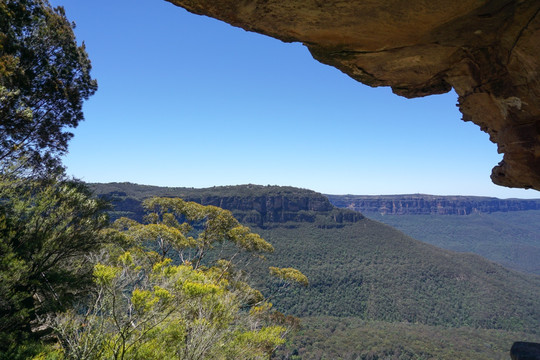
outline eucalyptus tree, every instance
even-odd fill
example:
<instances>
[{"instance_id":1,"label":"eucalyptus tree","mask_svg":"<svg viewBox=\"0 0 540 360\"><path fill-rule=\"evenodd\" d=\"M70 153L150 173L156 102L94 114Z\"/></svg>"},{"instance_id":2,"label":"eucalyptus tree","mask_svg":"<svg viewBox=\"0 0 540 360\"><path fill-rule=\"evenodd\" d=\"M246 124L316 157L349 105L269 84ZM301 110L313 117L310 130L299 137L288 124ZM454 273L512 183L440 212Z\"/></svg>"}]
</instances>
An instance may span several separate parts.
<instances>
[{"instance_id":1,"label":"eucalyptus tree","mask_svg":"<svg viewBox=\"0 0 540 360\"><path fill-rule=\"evenodd\" d=\"M112 244L96 258L94 273L95 289L87 299L72 310L50 317L49 323L56 331L62 348L54 354L60 358L77 359L268 359L274 350L285 341L284 337L295 323L294 319L273 311L272 306L259 291L251 287L233 266L237 251L228 252L228 257L204 261L217 245L226 243L232 248L255 256L273 251L273 247L258 235L239 223L229 211L213 206L205 206L175 198L153 198L143 202L147 212L145 225L123 217L116 221L113 228L123 236L123 241ZM294 268L281 269L273 267L270 271L285 282L298 282L307 286L307 278Z\"/></svg>"}]
</instances>

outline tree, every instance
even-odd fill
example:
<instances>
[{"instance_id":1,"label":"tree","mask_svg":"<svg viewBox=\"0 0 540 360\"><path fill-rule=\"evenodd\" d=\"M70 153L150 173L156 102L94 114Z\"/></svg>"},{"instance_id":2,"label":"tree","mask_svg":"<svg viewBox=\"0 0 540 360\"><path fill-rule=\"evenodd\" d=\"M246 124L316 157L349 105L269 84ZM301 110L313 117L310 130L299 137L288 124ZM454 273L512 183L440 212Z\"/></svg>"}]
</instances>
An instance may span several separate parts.
<instances>
[{"instance_id":1,"label":"tree","mask_svg":"<svg viewBox=\"0 0 540 360\"><path fill-rule=\"evenodd\" d=\"M73 32L73 26L66 18L63 8L52 9L47 0L0 0L0 165L3 170L17 160L25 159L26 164L36 170L41 170L59 166L59 157L66 152L68 142L72 135L67 129L76 127L83 118L82 103L97 90L97 82L90 77L91 66L84 45L78 47Z\"/></svg>"},{"instance_id":2,"label":"tree","mask_svg":"<svg viewBox=\"0 0 540 360\"><path fill-rule=\"evenodd\" d=\"M250 287L235 269L232 261L237 252L229 252L229 259L204 260L218 243L227 243L241 251L247 251L255 254L274 251L272 246L248 228L239 224L230 212L213 206L205 206L175 198L155 198L144 201L144 206L148 212L146 225L121 217L113 226L125 236L123 244L129 244L129 248L112 245L99 258L94 268L95 291L75 309L50 318L50 325L56 329L62 350L58 356L70 359L266 359L284 341L283 337L295 321L272 310L272 305L264 299L260 292ZM272 268L282 280L298 280L305 284L308 280L296 270Z\"/></svg>"},{"instance_id":3,"label":"tree","mask_svg":"<svg viewBox=\"0 0 540 360\"><path fill-rule=\"evenodd\" d=\"M68 308L78 296L82 295L92 281L93 266L87 260L87 255L98 248L109 239L108 234L104 229L109 225L102 201L94 199L83 184L73 181L62 181L55 179L31 181L2 175L0 179L0 358L16 358L10 353L26 340L36 339L41 335L38 329L39 319L47 314Z\"/></svg>"}]
</instances>

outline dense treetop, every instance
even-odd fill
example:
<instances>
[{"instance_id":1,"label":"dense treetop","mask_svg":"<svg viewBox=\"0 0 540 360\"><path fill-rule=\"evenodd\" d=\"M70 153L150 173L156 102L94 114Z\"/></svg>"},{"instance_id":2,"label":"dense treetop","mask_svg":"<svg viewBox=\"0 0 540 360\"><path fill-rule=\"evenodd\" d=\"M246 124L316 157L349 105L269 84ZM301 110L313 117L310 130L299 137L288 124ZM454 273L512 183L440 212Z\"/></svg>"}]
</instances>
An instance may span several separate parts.
<instances>
[{"instance_id":1,"label":"dense treetop","mask_svg":"<svg viewBox=\"0 0 540 360\"><path fill-rule=\"evenodd\" d=\"M296 196L320 198L323 196L312 190L286 186L268 185L256 185L252 184L228 186L217 186L206 188L178 187L166 187L147 185L142 185L126 182L122 183L95 183L90 185L98 194L119 193L140 200L148 197L157 196L171 196L184 198L216 196L217 197L252 197L275 196Z\"/></svg>"},{"instance_id":2,"label":"dense treetop","mask_svg":"<svg viewBox=\"0 0 540 360\"><path fill-rule=\"evenodd\" d=\"M445 250L417 241L390 227L365 218L349 222L336 222L332 212L323 212L312 221L299 217L291 217L289 221L269 223L262 227L249 221L248 217L243 218L254 230L273 244L275 252L266 256L276 265L284 267L291 263L309 278L309 287L296 289L276 299L273 304L281 311L298 316L355 316L365 319L373 320L417 322L432 325L471 326L500 329L536 331L540 318L540 278L512 271L471 254L461 254ZM132 188L138 188L133 184L126 184L126 190L119 184L103 184L94 189L105 189L122 193L118 214L136 215L141 202L126 196ZM272 284L265 281L266 268L255 265L249 270L258 287L271 294L274 290ZM238 199L251 199L250 195L242 195L243 187L238 187ZM219 191L212 195L212 188L203 189L208 195L220 198ZM304 190L298 189L292 196L301 196ZM236 205L243 206L243 201L236 201Z\"/></svg>"},{"instance_id":3,"label":"dense treetop","mask_svg":"<svg viewBox=\"0 0 540 360\"><path fill-rule=\"evenodd\" d=\"M84 47L77 44L73 32L73 25L67 19L62 8L52 9L47 0L0 0L0 164L4 168L13 162L24 160L37 170L59 165L59 157L67 151L68 142L72 135L68 129L76 127L83 118L82 103L97 90L97 82L90 77L91 65Z\"/></svg>"}]
</instances>

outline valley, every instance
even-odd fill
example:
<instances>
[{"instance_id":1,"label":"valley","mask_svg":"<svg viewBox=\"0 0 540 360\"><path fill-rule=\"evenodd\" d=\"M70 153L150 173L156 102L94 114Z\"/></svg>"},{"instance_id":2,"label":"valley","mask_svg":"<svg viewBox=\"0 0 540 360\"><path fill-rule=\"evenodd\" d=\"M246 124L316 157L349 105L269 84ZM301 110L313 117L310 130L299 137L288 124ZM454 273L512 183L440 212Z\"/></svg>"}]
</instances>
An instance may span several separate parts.
<instances>
[{"instance_id":1,"label":"valley","mask_svg":"<svg viewBox=\"0 0 540 360\"><path fill-rule=\"evenodd\" d=\"M207 205L221 206L231 211L235 217L261 235L275 247L274 253L267 256L268 261L279 266L294 266L308 276L311 284L306 288L292 288L272 298L273 306L280 311L303 319L306 325L285 348L304 359L321 359L330 354L318 357L322 346L302 347L303 334L310 333L310 339L333 323L346 323L349 328L345 333L353 335L371 331L387 335L373 338L363 351L380 356L390 351L401 351L403 359L451 358L457 342L461 344L461 352L471 359L484 359L477 350L493 333L509 342L493 358L506 358L511 342L519 340L539 341L538 326L540 322L540 277L510 270L474 254L450 251L416 240L389 226L367 218L353 210L336 208L321 194L302 189L249 185L201 189L165 188L116 183L91 185L95 192L113 203L112 218L127 216L137 219L141 217L140 200L152 196L180 197ZM244 269L254 285L266 295L273 294L276 286L268 277L265 261L254 262L245 258ZM429 343L426 333L439 328L443 348L417 350L418 341ZM359 340L349 339L350 344L337 347L345 354L363 343ZM402 330L392 332L375 331L381 328L396 327ZM463 332L469 333L468 342L457 341ZM337 341L334 336L323 336L325 341ZM387 337L395 338L390 345Z\"/></svg>"},{"instance_id":2,"label":"valley","mask_svg":"<svg viewBox=\"0 0 540 360\"><path fill-rule=\"evenodd\" d=\"M528 199L503 199L478 197L439 196L417 194L413 195L377 196L326 195L335 206L359 211L369 218L389 225L416 239L453 251L474 253L512 269L540 276L540 212L539 208L540 200Z\"/></svg>"}]
</instances>

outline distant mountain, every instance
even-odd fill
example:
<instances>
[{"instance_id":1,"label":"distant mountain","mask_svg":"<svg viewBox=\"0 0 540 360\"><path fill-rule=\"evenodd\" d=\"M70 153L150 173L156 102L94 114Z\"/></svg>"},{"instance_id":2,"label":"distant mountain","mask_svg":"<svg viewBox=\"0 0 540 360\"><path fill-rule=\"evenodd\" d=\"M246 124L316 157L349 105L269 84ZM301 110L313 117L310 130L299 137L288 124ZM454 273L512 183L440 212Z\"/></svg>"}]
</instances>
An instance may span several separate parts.
<instances>
[{"instance_id":1,"label":"distant mountain","mask_svg":"<svg viewBox=\"0 0 540 360\"><path fill-rule=\"evenodd\" d=\"M207 205L217 206L231 211L238 220L263 227L267 224L295 221L306 222L324 221L333 226L344 223L360 221L364 216L356 211L335 208L325 196L310 190L287 187L254 185L230 186L224 186L200 189L193 188L167 187L162 187L124 183L108 183L106 184L90 184L91 188L98 194L112 201L115 207L115 214L132 217L139 220L142 218L143 210L140 203L143 199L154 196L171 197L180 197L187 201L192 201Z\"/></svg>"},{"instance_id":2,"label":"distant mountain","mask_svg":"<svg viewBox=\"0 0 540 360\"><path fill-rule=\"evenodd\" d=\"M277 309L299 316L350 316L368 320L419 323L430 325L459 326L537 332L540 321L540 278L511 271L473 254L460 254L445 250L417 241L386 225L365 218L356 211L334 208L323 195L309 190L251 185L202 189L164 188L115 183L111 184L91 184L97 195L109 198L115 206L114 216L127 215L137 218L141 216L140 200L150 196L180 196L186 199L228 208L244 222L274 245L275 253L268 256L271 263L280 266L295 266L310 278L309 288L294 289L272 301ZM274 286L265 280L266 264L251 264L247 269L258 286L271 293Z\"/></svg>"},{"instance_id":3,"label":"distant mountain","mask_svg":"<svg viewBox=\"0 0 540 360\"><path fill-rule=\"evenodd\" d=\"M475 253L513 269L530 273L540 275L540 200L518 199L503 199L478 197L441 196L415 194L411 195L364 196L360 195L327 195L331 202L336 206L361 211L366 216L394 227L414 238L449 250Z\"/></svg>"},{"instance_id":4,"label":"distant mountain","mask_svg":"<svg viewBox=\"0 0 540 360\"><path fill-rule=\"evenodd\" d=\"M378 196L356 195L326 195L329 199L331 203L340 208L345 208L361 212L378 213L382 215L429 215L466 215L484 213L505 212L535 210L540 210L540 199L501 199L489 197L459 196L443 196L419 194L414 194L410 195L382 195Z\"/></svg>"}]
</instances>

